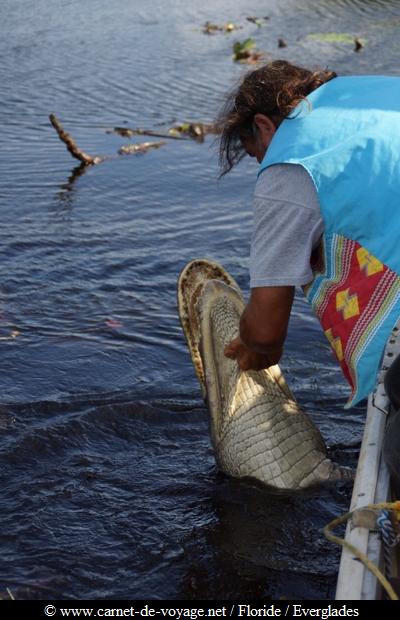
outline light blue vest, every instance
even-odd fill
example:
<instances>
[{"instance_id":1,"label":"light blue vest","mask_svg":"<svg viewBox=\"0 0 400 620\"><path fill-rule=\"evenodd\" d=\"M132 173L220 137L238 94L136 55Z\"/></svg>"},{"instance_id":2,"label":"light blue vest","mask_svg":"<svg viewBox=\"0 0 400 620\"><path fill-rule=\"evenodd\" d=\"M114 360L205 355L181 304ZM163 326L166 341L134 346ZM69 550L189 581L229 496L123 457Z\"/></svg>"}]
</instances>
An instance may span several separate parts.
<instances>
[{"instance_id":1,"label":"light blue vest","mask_svg":"<svg viewBox=\"0 0 400 620\"><path fill-rule=\"evenodd\" d=\"M281 163L300 164L308 171L316 187L324 223L323 244L319 263L313 268L314 280L306 288L306 294L317 315L352 388L352 395L346 408L358 402L373 390L384 347L394 325L400 315L400 77L373 76L338 77L316 89L278 128L260 166L260 172L270 165Z\"/></svg>"}]
</instances>

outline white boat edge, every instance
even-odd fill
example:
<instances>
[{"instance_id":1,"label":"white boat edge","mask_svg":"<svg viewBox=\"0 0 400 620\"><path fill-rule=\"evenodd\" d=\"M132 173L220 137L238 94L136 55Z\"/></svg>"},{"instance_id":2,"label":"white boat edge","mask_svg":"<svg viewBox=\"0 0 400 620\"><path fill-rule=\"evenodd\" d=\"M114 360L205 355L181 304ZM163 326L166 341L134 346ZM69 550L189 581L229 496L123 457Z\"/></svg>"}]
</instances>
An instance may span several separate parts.
<instances>
[{"instance_id":1,"label":"white boat edge","mask_svg":"<svg viewBox=\"0 0 400 620\"><path fill-rule=\"evenodd\" d=\"M355 479L349 511L355 510L370 504L391 501L391 492L389 474L386 466L382 458L382 446L388 408L388 400L383 386L384 372L381 370L376 391L368 397L366 420ZM378 600L383 598L382 587L374 575L347 548L343 546L339 568L335 600ZM349 520L346 528L345 539L368 557L383 572L383 547L379 533L370 530L364 527L357 527ZM382 368L387 368L399 351L399 342L393 342L392 346L388 344L382 363Z\"/></svg>"}]
</instances>

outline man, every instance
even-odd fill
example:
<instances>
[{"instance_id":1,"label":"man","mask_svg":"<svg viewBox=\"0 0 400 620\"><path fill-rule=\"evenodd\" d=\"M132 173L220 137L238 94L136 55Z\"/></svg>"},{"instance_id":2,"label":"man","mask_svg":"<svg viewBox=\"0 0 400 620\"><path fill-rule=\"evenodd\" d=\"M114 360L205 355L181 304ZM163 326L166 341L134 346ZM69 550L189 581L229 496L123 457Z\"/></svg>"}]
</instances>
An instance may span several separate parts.
<instances>
[{"instance_id":1,"label":"man","mask_svg":"<svg viewBox=\"0 0 400 620\"><path fill-rule=\"evenodd\" d=\"M352 390L347 408L373 392L385 345L400 316L400 213L400 78L383 76L338 77L330 71L310 71L283 61L275 61L250 73L230 98L219 120L221 130L220 159L224 175L247 153L258 160L260 168L255 194L254 228L251 251L250 270L251 296L240 321L240 337L226 346L225 355L236 360L242 370L259 369L277 363L282 354L295 286L302 286L320 322ZM392 452L399 453L398 439ZM393 371L389 376L392 384L396 381Z\"/></svg>"}]
</instances>

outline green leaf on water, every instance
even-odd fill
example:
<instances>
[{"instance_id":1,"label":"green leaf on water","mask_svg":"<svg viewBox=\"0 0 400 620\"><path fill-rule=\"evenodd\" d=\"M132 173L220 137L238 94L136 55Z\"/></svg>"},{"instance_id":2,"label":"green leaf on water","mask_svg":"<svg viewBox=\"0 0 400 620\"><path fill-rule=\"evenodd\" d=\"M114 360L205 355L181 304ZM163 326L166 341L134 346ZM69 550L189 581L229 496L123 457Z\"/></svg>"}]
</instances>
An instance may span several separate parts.
<instances>
[{"instance_id":1,"label":"green leaf on water","mask_svg":"<svg viewBox=\"0 0 400 620\"><path fill-rule=\"evenodd\" d=\"M233 46L233 51L235 56L238 56L247 51L251 49L255 46L255 42L253 38L248 38L242 42L235 42Z\"/></svg>"},{"instance_id":2,"label":"green leaf on water","mask_svg":"<svg viewBox=\"0 0 400 620\"><path fill-rule=\"evenodd\" d=\"M190 123L184 122L175 127L176 130L182 133L186 133L189 131L190 127Z\"/></svg>"},{"instance_id":3,"label":"green leaf on water","mask_svg":"<svg viewBox=\"0 0 400 620\"><path fill-rule=\"evenodd\" d=\"M313 33L306 36L306 39L320 42L333 43L355 44L354 43L356 37L354 34L346 33ZM366 41L363 39L358 39L363 43Z\"/></svg>"}]
</instances>

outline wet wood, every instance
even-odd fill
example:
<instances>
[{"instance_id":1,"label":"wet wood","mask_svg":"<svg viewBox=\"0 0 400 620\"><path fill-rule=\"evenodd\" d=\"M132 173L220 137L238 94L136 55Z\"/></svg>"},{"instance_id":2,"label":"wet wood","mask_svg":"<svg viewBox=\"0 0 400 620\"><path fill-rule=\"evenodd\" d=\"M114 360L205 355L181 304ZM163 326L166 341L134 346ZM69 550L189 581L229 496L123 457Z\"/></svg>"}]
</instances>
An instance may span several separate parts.
<instances>
[{"instance_id":1,"label":"wet wood","mask_svg":"<svg viewBox=\"0 0 400 620\"><path fill-rule=\"evenodd\" d=\"M169 139L176 139L181 140L185 139L183 136L174 134L169 132L159 132L151 130L138 128L134 128L114 127L115 128L106 130L106 133L115 133L123 137L132 138L130 137L144 135L148 136L164 138Z\"/></svg>"},{"instance_id":2,"label":"wet wood","mask_svg":"<svg viewBox=\"0 0 400 620\"><path fill-rule=\"evenodd\" d=\"M218 133L217 127L213 124L198 122L184 122L173 126L164 132L160 131L161 132L138 128L117 127L107 130L107 133L115 133L123 137L130 138L134 136L146 135L154 137L166 138L167 139L186 140L190 137L198 141L203 141L205 136L209 134L214 134Z\"/></svg>"},{"instance_id":3,"label":"wet wood","mask_svg":"<svg viewBox=\"0 0 400 620\"><path fill-rule=\"evenodd\" d=\"M217 133L216 125L203 123L181 123L172 127L165 132L160 132L138 128L118 127L106 130L107 133L115 133L123 137L130 138L134 136L148 135L158 137L183 140L190 138L202 142L207 134L212 133ZM65 131L60 122L54 114L50 114L49 118L59 137L73 157L79 160L82 163L75 169L66 189L73 185L74 181L85 172L87 166L97 164L105 160L105 157L91 156L80 149L70 134ZM133 143L122 147L117 151L119 155L142 153L158 148L166 144L165 140L154 142Z\"/></svg>"},{"instance_id":4,"label":"wet wood","mask_svg":"<svg viewBox=\"0 0 400 620\"><path fill-rule=\"evenodd\" d=\"M118 153L122 155L128 154L141 153L147 152L148 150L158 148L166 144L166 141L159 141L157 142L147 142L127 145L120 148Z\"/></svg>"},{"instance_id":5,"label":"wet wood","mask_svg":"<svg viewBox=\"0 0 400 620\"><path fill-rule=\"evenodd\" d=\"M60 122L54 114L50 114L49 118L52 125L55 129L61 141L66 145L67 149L73 157L79 160L85 165L94 165L100 163L105 159L102 157L92 156L86 153L78 147L75 141L70 134L65 131Z\"/></svg>"},{"instance_id":6,"label":"wet wood","mask_svg":"<svg viewBox=\"0 0 400 620\"><path fill-rule=\"evenodd\" d=\"M363 43L359 38L355 38L354 41L355 46L354 49L355 52L359 52L360 50L364 48L364 44Z\"/></svg>"},{"instance_id":7,"label":"wet wood","mask_svg":"<svg viewBox=\"0 0 400 620\"><path fill-rule=\"evenodd\" d=\"M269 16L259 17L252 16L248 16L247 18L246 16L246 20L252 23L253 23L259 27L261 27L264 21L265 21L269 20Z\"/></svg>"}]
</instances>

